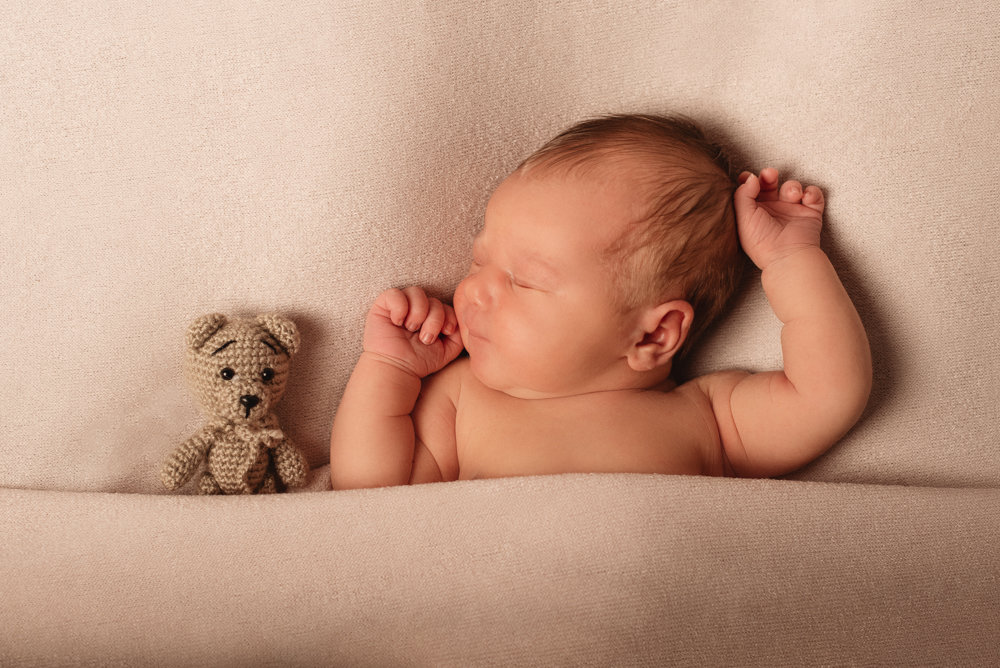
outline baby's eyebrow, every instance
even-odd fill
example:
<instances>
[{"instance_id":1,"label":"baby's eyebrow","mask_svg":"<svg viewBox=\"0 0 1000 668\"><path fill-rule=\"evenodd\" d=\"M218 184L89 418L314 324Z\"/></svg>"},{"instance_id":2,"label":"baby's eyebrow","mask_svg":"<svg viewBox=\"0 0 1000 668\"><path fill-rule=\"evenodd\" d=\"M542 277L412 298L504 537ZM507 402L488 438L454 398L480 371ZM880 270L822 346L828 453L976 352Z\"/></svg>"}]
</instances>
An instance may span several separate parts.
<instances>
[{"instance_id":1,"label":"baby's eyebrow","mask_svg":"<svg viewBox=\"0 0 1000 668\"><path fill-rule=\"evenodd\" d=\"M529 248L520 249L513 254L514 262L518 265L518 269L526 269L525 265L531 265L531 269L537 269L548 277L555 277L559 273L555 265L540 253ZM480 234L473 239L473 253L480 252L485 252L485 247L486 243Z\"/></svg>"},{"instance_id":2,"label":"baby's eyebrow","mask_svg":"<svg viewBox=\"0 0 1000 668\"><path fill-rule=\"evenodd\" d=\"M518 256L518 262L523 261L530 265L532 269L537 269L549 276L556 276L558 272L555 266L541 254L529 250Z\"/></svg>"}]
</instances>

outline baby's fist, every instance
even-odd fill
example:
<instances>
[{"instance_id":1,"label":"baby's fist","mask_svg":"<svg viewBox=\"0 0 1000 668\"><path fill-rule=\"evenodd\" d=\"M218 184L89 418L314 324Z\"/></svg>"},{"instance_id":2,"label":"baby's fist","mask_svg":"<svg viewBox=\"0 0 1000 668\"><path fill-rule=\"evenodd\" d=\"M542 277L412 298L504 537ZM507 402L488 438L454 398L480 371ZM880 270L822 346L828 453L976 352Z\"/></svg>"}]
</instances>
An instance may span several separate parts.
<instances>
[{"instance_id":1,"label":"baby's fist","mask_svg":"<svg viewBox=\"0 0 1000 668\"><path fill-rule=\"evenodd\" d=\"M454 309L435 298L428 297L422 288L412 286L404 290L392 289L382 292L369 312L364 333L364 351L376 355L421 378L436 372L457 357L463 348Z\"/></svg>"}]
</instances>

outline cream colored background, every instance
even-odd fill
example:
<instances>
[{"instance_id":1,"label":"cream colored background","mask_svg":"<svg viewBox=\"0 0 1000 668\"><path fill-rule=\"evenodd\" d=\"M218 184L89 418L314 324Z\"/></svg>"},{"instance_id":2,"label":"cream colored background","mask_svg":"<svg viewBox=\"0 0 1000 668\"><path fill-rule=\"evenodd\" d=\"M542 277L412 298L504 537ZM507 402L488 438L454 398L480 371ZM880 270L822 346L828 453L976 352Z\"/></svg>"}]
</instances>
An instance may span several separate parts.
<instances>
[{"instance_id":1,"label":"cream colored background","mask_svg":"<svg viewBox=\"0 0 1000 668\"><path fill-rule=\"evenodd\" d=\"M996 558L1000 445L998 240L1000 13L989 3L827 2L318 2L8 2L0 4L0 489L0 664L80 663L312 663L616 662L793 663L996 663L1000 571ZM876 389L864 421L826 456L793 478L908 488L638 477L559 477L347 494L305 494L268 500L96 495L80 492L160 492L157 472L162 459L202 421L182 379L183 332L200 313L281 311L299 322L304 347L281 410L283 425L318 467L326 466L329 425L360 344L362 314L385 286L419 283L446 297L464 271L467 251L491 188L525 155L557 130L588 115L619 111L680 111L696 117L755 169L769 164L826 189L829 205L824 242L869 328L875 360ZM780 365L778 327L755 280L749 280L733 313L703 349L697 369ZM480 588L464 571L495 575Z\"/></svg>"},{"instance_id":2,"label":"cream colored background","mask_svg":"<svg viewBox=\"0 0 1000 668\"><path fill-rule=\"evenodd\" d=\"M49 5L8 5L4 12L0 140L4 369L0 483L19 488L157 492L156 465L201 420L181 378L182 333L190 320L204 312L283 311L299 320L306 343L281 414L315 466L325 464L328 427L359 345L362 313L382 288L416 282L446 297L464 271L468 248L490 190L524 155L562 126L591 114L623 110L682 111L706 122L755 169L769 164L825 188L830 201L826 242L869 328L876 360L877 390L864 424L804 476L811 479L949 485L995 485L1000 479L996 445L998 333L996 124L998 109L996 16L984 7L929 9L917 23L904 3L805 6L762 3L733 12L730 3L630 3L628 13L614 5L561 3L518 4L291 2ZM704 356L702 368L738 365L760 370L781 364L776 325L754 281L741 308Z\"/></svg>"}]
</instances>

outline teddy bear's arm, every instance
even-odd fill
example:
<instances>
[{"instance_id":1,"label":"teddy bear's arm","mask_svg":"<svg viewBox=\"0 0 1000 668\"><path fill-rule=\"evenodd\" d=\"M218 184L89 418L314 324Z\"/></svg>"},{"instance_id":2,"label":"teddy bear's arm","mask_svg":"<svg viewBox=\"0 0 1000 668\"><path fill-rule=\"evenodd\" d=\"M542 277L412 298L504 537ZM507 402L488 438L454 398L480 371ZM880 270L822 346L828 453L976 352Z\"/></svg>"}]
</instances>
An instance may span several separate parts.
<instances>
[{"instance_id":1,"label":"teddy bear's arm","mask_svg":"<svg viewBox=\"0 0 1000 668\"><path fill-rule=\"evenodd\" d=\"M277 475L286 486L293 487L299 487L305 485L309 467L301 451L287 438L283 438L273 449L273 459Z\"/></svg>"},{"instance_id":2,"label":"teddy bear's arm","mask_svg":"<svg viewBox=\"0 0 1000 668\"><path fill-rule=\"evenodd\" d=\"M215 438L215 428L211 425L205 427L178 447L164 464L161 473L161 480L167 489L174 490L182 486L188 481L205 457Z\"/></svg>"}]
</instances>

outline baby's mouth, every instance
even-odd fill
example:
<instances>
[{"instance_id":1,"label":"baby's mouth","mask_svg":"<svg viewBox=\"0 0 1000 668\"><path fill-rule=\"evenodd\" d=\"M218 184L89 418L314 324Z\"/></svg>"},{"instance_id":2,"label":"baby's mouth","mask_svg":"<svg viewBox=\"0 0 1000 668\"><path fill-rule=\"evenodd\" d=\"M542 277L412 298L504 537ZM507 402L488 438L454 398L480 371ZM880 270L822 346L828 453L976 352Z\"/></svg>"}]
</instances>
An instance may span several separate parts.
<instances>
[{"instance_id":1,"label":"baby's mouth","mask_svg":"<svg viewBox=\"0 0 1000 668\"><path fill-rule=\"evenodd\" d=\"M472 327L470 323L466 321L466 322L460 324L460 332L464 343L471 339L475 339L484 342L489 341L486 337L482 335L481 331L477 328Z\"/></svg>"},{"instance_id":2,"label":"baby's mouth","mask_svg":"<svg viewBox=\"0 0 1000 668\"><path fill-rule=\"evenodd\" d=\"M488 339L480 334L477 330L473 330L466 327L461 333L463 345L468 349L470 343L476 345L477 343L482 344L488 343Z\"/></svg>"}]
</instances>

